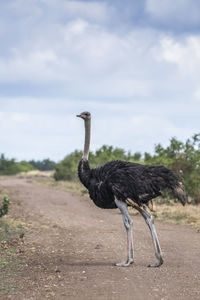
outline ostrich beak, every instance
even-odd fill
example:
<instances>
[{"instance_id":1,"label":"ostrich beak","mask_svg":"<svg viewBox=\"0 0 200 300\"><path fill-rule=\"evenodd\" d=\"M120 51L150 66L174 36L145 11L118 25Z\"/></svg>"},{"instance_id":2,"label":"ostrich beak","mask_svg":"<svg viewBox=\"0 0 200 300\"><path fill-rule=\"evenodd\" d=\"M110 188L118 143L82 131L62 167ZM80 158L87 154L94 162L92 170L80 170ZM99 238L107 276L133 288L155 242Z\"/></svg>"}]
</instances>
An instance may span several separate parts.
<instances>
[{"instance_id":1,"label":"ostrich beak","mask_svg":"<svg viewBox=\"0 0 200 300\"><path fill-rule=\"evenodd\" d=\"M84 117L81 113L80 115L76 115L76 117L84 118Z\"/></svg>"}]
</instances>

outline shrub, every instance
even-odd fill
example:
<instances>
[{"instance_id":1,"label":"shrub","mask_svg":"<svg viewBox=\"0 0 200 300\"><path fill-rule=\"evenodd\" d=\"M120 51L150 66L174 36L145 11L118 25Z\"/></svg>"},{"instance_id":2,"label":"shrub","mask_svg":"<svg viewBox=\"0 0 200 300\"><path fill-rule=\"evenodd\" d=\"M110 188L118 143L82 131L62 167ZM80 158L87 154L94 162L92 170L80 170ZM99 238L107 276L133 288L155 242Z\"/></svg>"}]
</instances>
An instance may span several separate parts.
<instances>
[{"instance_id":1,"label":"shrub","mask_svg":"<svg viewBox=\"0 0 200 300\"><path fill-rule=\"evenodd\" d=\"M75 150L74 152L64 158L60 163L56 165L54 175L54 179L57 180L69 180L69 181L78 179L77 178L77 166L82 156L82 152L80 151Z\"/></svg>"},{"instance_id":2,"label":"shrub","mask_svg":"<svg viewBox=\"0 0 200 300\"><path fill-rule=\"evenodd\" d=\"M145 163L150 164L161 164L173 170L178 176L182 177L186 190L191 202L194 204L200 203L200 134L196 134L190 139L189 139L184 143L179 141L175 138L170 139L170 145L164 148L159 144L155 146L155 154L151 156L150 154L146 153L145 156Z\"/></svg>"},{"instance_id":3,"label":"shrub","mask_svg":"<svg viewBox=\"0 0 200 300\"><path fill-rule=\"evenodd\" d=\"M9 209L10 201L9 197L6 195L5 195L3 199L3 202L0 208L0 218L7 214Z\"/></svg>"}]
</instances>

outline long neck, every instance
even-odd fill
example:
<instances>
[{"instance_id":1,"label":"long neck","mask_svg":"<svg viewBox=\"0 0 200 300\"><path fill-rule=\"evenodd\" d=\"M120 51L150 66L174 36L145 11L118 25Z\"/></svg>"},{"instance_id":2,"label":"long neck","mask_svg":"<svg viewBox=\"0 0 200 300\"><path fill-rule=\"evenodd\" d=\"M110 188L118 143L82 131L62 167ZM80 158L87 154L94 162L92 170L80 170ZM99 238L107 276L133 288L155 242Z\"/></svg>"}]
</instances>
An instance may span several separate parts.
<instances>
[{"instance_id":1,"label":"long neck","mask_svg":"<svg viewBox=\"0 0 200 300\"><path fill-rule=\"evenodd\" d=\"M84 146L83 159L89 160L88 159L89 155L90 139L90 133L91 125L91 121L90 119L86 119L85 122L85 141Z\"/></svg>"}]
</instances>

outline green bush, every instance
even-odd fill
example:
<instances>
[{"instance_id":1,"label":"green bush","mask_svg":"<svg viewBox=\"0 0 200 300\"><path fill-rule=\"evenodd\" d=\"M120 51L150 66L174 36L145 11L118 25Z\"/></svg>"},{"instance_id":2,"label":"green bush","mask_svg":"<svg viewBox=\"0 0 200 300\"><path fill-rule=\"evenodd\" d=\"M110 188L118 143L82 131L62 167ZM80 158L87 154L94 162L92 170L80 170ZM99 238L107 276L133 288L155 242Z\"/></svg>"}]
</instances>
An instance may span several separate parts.
<instances>
[{"instance_id":1,"label":"green bush","mask_svg":"<svg viewBox=\"0 0 200 300\"><path fill-rule=\"evenodd\" d=\"M127 160L127 155L126 155L124 150L120 148L114 148L111 146L103 145L101 148L96 151L93 160L93 162L95 166L101 166L104 164L109 161L116 160Z\"/></svg>"},{"instance_id":2,"label":"green bush","mask_svg":"<svg viewBox=\"0 0 200 300\"><path fill-rule=\"evenodd\" d=\"M23 172L27 172L35 169L30 163L25 161L21 161L21 162L16 163L18 172L16 173Z\"/></svg>"},{"instance_id":3,"label":"green bush","mask_svg":"<svg viewBox=\"0 0 200 300\"><path fill-rule=\"evenodd\" d=\"M75 150L74 152L64 158L60 163L56 165L54 175L54 179L57 180L69 180L69 181L77 179L77 166L82 156L82 152L80 151Z\"/></svg>"},{"instance_id":4,"label":"green bush","mask_svg":"<svg viewBox=\"0 0 200 300\"><path fill-rule=\"evenodd\" d=\"M3 199L3 202L0 208L0 218L7 214L9 209L10 201L9 197L6 195L5 195Z\"/></svg>"},{"instance_id":5,"label":"green bush","mask_svg":"<svg viewBox=\"0 0 200 300\"><path fill-rule=\"evenodd\" d=\"M181 177L184 183L190 201L194 204L200 203L200 134L196 134L190 139L189 139L184 143L173 137L170 141L170 145L164 148L159 144L155 146L155 154L151 155L145 152L145 163L150 164L161 164L173 170L177 175Z\"/></svg>"}]
</instances>

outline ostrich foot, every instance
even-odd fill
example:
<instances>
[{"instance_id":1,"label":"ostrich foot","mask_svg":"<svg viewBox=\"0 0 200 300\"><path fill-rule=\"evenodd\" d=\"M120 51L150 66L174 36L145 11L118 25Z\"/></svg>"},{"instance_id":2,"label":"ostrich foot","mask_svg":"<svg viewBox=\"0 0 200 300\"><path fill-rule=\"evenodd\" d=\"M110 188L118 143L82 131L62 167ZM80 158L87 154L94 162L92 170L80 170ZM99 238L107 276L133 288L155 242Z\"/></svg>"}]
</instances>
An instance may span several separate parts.
<instances>
[{"instance_id":1,"label":"ostrich foot","mask_svg":"<svg viewBox=\"0 0 200 300\"><path fill-rule=\"evenodd\" d=\"M148 267L158 267L162 265L163 263L163 259L160 259L160 260L154 263L148 265Z\"/></svg>"},{"instance_id":2,"label":"ostrich foot","mask_svg":"<svg viewBox=\"0 0 200 300\"><path fill-rule=\"evenodd\" d=\"M116 263L115 265L121 267L126 267L133 263L134 262L133 258L129 258L131 259L128 259L124 262L120 263Z\"/></svg>"}]
</instances>

